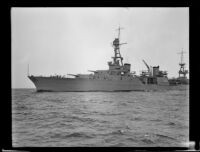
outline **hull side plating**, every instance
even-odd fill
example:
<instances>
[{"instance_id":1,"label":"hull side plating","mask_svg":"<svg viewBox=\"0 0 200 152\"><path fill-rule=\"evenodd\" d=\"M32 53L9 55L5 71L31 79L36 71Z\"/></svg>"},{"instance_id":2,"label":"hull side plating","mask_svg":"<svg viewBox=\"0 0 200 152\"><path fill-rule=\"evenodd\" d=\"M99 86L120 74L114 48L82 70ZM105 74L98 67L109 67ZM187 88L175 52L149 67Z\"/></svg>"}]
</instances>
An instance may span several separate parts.
<instances>
[{"instance_id":1,"label":"hull side plating","mask_svg":"<svg viewBox=\"0 0 200 152\"><path fill-rule=\"evenodd\" d=\"M36 77L33 76L28 78L33 82L36 87L37 92L42 91L47 91L62 92L66 92L85 91L143 91L145 90L144 86L137 77L132 80L104 80L86 79L82 79L66 78L62 78L42 77Z\"/></svg>"}]
</instances>

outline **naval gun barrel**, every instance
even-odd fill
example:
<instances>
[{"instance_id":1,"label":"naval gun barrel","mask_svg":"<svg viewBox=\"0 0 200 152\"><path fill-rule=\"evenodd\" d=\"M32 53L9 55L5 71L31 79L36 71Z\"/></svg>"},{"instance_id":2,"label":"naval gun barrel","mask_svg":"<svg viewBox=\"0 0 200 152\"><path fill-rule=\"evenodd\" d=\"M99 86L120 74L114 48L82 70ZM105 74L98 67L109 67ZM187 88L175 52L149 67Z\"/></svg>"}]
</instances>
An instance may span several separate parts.
<instances>
[{"instance_id":1,"label":"naval gun barrel","mask_svg":"<svg viewBox=\"0 0 200 152\"><path fill-rule=\"evenodd\" d=\"M66 74L69 75L78 77L78 75L72 74Z\"/></svg>"},{"instance_id":2,"label":"naval gun barrel","mask_svg":"<svg viewBox=\"0 0 200 152\"><path fill-rule=\"evenodd\" d=\"M87 71L96 73L98 71L89 70Z\"/></svg>"},{"instance_id":3,"label":"naval gun barrel","mask_svg":"<svg viewBox=\"0 0 200 152\"><path fill-rule=\"evenodd\" d=\"M121 43L118 45L123 45L128 43Z\"/></svg>"}]
</instances>

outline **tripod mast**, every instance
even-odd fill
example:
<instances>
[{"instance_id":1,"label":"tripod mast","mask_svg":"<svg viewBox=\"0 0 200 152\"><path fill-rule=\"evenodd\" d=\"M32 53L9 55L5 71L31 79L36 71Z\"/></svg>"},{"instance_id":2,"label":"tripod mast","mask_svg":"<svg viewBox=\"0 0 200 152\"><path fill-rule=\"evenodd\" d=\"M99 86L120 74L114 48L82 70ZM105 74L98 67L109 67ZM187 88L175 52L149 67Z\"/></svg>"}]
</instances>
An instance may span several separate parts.
<instances>
[{"instance_id":1,"label":"tripod mast","mask_svg":"<svg viewBox=\"0 0 200 152\"><path fill-rule=\"evenodd\" d=\"M117 63L118 60L117 60L119 57L122 67L123 65L123 57L121 56L120 49L120 45L126 44L128 43L120 43L120 30L124 28L119 27L117 30L118 30L118 38L115 38L115 40L113 42L114 49L115 55L113 58L113 60L114 64L118 65L118 61Z\"/></svg>"},{"instance_id":2,"label":"tripod mast","mask_svg":"<svg viewBox=\"0 0 200 152\"><path fill-rule=\"evenodd\" d=\"M182 77L186 77L186 75L188 72L188 70L185 70L185 63L183 61L183 54L187 52L184 52L182 48L182 51L178 53L179 54L181 55L181 62L179 63L180 67L179 74L179 78Z\"/></svg>"}]
</instances>

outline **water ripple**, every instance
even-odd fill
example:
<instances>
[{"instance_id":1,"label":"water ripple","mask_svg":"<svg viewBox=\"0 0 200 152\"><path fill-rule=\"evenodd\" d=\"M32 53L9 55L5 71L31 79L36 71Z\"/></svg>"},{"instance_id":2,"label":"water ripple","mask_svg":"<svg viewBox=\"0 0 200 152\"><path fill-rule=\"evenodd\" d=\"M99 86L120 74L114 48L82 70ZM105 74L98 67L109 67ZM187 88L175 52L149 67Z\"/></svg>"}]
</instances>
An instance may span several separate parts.
<instances>
[{"instance_id":1,"label":"water ripple","mask_svg":"<svg viewBox=\"0 0 200 152\"><path fill-rule=\"evenodd\" d=\"M146 146L180 146L180 143L188 142L189 130L189 99L185 97L185 91L134 92L102 93L104 92L70 92L56 93L52 92L46 93L36 93L35 90L27 89L14 89L12 92L12 136L13 146L26 146L30 147L35 146L43 146L47 147L56 146L109 146L117 147L132 146L137 146L141 147Z\"/></svg>"}]
</instances>

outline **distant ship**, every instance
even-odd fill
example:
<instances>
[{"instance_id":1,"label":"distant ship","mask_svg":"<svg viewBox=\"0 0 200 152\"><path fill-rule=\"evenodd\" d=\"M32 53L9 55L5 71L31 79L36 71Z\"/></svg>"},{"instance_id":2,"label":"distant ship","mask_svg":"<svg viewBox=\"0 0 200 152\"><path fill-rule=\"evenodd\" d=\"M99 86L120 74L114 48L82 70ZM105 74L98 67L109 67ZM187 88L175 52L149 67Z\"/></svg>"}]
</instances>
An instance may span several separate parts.
<instances>
[{"instance_id":1,"label":"distant ship","mask_svg":"<svg viewBox=\"0 0 200 152\"><path fill-rule=\"evenodd\" d=\"M167 76L167 71L159 71L159 66L155 67L154 66L152 71L143 59L143 61L149 70L145 73L144 70L140 76L135 76L135 72L131 72L131 64L127 63L123 63L123 58L120 52L120 46L127 43L120 43L120 32L121 28L119 26L118 31L118 37L114 39L113 44L114 52L113 61L108 62L109 70L99 70L91 71L90 70L91 74L67 74L75 77L73 78L68 78L60 76L47 76L49 77L41 76L34 76L32 75L27 77L35 84L37 92L45 91L62 92L77 92L100 91L143 91L147 90L177 89L177 85L170 85Z\"/></svg>"},{"instance_id":2,"label":"distant ship","mask_svg":"<svg viewBox=\"0 0 200 152\"><path fill-rule=\"evenodd\" d=\"M187 85L189 84L189 80L186 75L190 72L189 71L185 69L185 63L183 61L183 54L186 52L183 52L183 50L178 54L181 54L181 62L179 64L180 68L178 72L179 75L178 78L175 78L169 79L169 83L172 85Z\"/></svg>"},{"instance_id":3,"label":"distant ship","mask_svg":"<svg viewBox=\"0 0 200 152\"><path fill-rule=\"evenodd\" d=\"M179 63L180 67L180 70L178 71L179 75L178 78L174 78L168 79L167 74L168 74L167 71L161 71L159 68L159 66L153 66L155 67L149 66L143 59L143 61L146 66L148 70L146 71L143 70L140 76L140 80L141 80L144 85L145 83L145 89L148 90L172 90L176 89L181 90L189 89L189 80L186 75L188 74L188 70L185 69L185 64L183 61L183 55L184 51L180 52L181 56L181 62Z\"/></svg>"}]
</instances>

